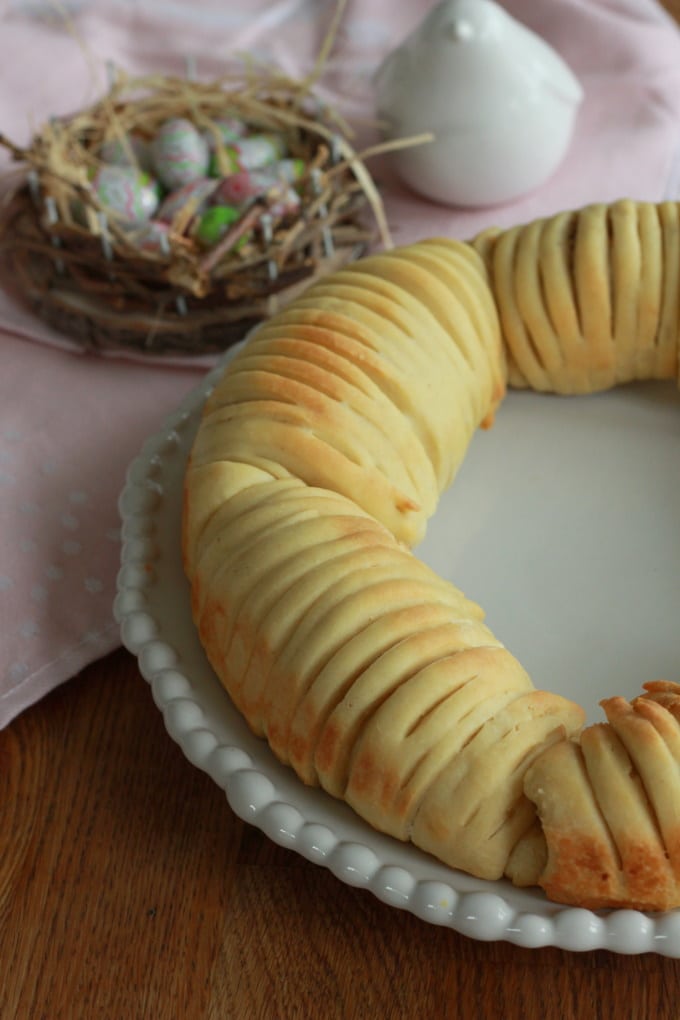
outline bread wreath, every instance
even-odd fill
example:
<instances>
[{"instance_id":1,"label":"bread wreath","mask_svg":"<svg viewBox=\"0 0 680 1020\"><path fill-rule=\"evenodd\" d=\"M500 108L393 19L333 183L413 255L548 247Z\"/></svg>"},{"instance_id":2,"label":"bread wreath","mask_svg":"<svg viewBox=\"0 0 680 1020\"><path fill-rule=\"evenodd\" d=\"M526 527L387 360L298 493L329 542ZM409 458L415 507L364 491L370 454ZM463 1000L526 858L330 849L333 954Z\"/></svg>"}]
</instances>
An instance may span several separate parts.
<instances>
[{"instance_id":1,"label":"bread wreath","mask_svg":"<svg viewBox=\"0 0 680 1020\"><path fill-rule=\"evenodd\" d=\"M680 904L680 685L657 681L630 704L618 697L603 702L608 722L583 729L584 712L568 699L535 689L525 670L483 623L483 611L411 554L443 489L451 483L476 427L489 425L507 384L560 393L592 393L634 379L677 378L680 257L678 205L619 202L566 213L506 231L487 231L469 244L436 238L363 259L317 283L259 329L229 365L206 404L186 472L183 550L195 621L208 658L246 722L301 779L343 799L376 829L414 843L450 866L489 880L507 876L518 885L540 885L553 900L592 908L622 906L661 911Z\"/></svg>"}]
</instances>

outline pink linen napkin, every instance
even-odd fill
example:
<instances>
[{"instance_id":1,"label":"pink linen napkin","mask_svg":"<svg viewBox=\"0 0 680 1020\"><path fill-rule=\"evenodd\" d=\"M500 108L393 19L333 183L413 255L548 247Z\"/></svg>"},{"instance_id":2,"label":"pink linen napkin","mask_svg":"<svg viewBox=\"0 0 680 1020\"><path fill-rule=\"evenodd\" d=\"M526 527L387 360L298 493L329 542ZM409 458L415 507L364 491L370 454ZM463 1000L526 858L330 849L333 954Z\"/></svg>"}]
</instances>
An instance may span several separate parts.
<instances>
[{"instance_id":1,"label":"pink linen napkin","mask_svg":"<svg viewBox=\"0 0 680 1020\"><path fill-rule=\"evenodd\" d=\"M194 371L168 368L149 372L125 360L107 362L55 350L8 335L2 335L0 429L0 629L1 635L0 720L4 723L50 689L120 643L111 610L119 558L120 532L116 501L129 462L138 452L142 438L155 432L164 414L180 401L198 379Z\"/></svg>"},{"instance_id":2,"label":"pink linen napkin","mask_svg":"<svg viewBox=\"0 0 680 1020\"><path fill-rule=\"evenodd\" d=\"M0 726L91 661L120 644L111 609L119 560L119 525L116 504L127 464L164 417L200 379L206 360L174 365L75 354L72 342L43 325L0 293ZM505 0L510 13L542 35L566 58L584 86L586 96L570 152L557 173L537 193L493 210L454 210L417 198L395 180L385 159L375 164L395 242L402 243L434 233L466 238L490 223L504 226L593 201L610 201L623 196L656 201L678 195L680 140L680 32L655 0ZM335 6L321 0L253 0L247 5L205 0L189 5L172 0L67 2L68 24L51 2L12 0L0 18L0 130L21 144L51 115L66 113L94 100L105 89L107 61L133 72L183 72L188 57L202 78L219 74L232 53L247 50L276 61L291 75L310 70ZM320 91L349 116L365 117L372 105L371 76L381 60L423 17L433 0L349 0Z\"/></svg>"}]
</instances>

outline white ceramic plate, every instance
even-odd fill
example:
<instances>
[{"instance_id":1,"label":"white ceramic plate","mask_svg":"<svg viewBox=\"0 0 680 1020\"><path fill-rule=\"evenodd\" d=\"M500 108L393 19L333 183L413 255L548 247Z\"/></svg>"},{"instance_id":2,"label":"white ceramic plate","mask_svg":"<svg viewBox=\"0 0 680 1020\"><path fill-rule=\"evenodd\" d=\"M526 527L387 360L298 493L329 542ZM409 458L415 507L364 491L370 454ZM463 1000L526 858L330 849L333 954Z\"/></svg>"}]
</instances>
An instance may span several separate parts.
<instances>
[{"instance_id":1,"label":"white ceramic plate","mask_svg":"<svg viewBox=\"0 0 680 1020\"><path fill-rule=\"evenodd\" d=\"M613 693L634 696L643 680L661 676L679 680L677 613L680 601L680 542L676 531L680 507L680 399L673 388L646 384L594 397L565 399L512 392L504 401L492 431L476 435L457 481L442 500L419 555L485 606L492 629L529 669L537 686L564 693L583 704L592 720L599 717L598 700ZM149 440L131 466L120 502L124 543L115 610L125 646L136 655L169 731L192 763L206 771L225 792L233 811L280 844L329 869L345 883L369 889L382 901L479 940L506 940L524 947L556 946L581 951L603 948L622 953L656 952L680 958L680 911L655 915L626 910L594 912L551 904L540 892L517 890L504 881L489 883L452 871L417 849L375 832L343 804L300 783L246 727L206 661L190 617L188 590L180 562L180 524L183 471L205 397L221 369L219 365Z\"/></svg>"}]
</instances>

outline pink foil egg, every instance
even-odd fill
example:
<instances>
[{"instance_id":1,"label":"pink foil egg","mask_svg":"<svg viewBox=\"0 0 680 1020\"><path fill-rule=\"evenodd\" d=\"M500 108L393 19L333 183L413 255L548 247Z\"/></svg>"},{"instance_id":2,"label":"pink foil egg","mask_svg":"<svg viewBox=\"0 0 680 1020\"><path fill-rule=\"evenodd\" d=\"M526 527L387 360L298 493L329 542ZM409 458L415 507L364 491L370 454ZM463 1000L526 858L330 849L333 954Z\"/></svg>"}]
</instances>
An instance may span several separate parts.
<instances>
[{"instance_id":1,"label":"pink foil egg","mask_svg":"<svg viewBox=\"0 0 680 1020\"><path fill-rule=\"evenodd\" d=\"M297 159L285 159L259 170L244 170L227 176L220 182L214 195L215 200L224 201L228 203L241 203L265 193L271 189L284 183L291 183L300 178L304 172L305 166L304 161Z\"/></svg>"},{"instance_id":2,"label":"pink foil egg","mask_svg":"<svg viewBox=\"0 0 680 1020\"><path fill-rule=\"evenodd\" d=\"M274 178L268 180L265 186L253 191L250 186L239 187L239 182L233 179L242 175L234 175L224 179L213 194L212 201L217 204L225 203L229 205L247 207L259 198L267 200L266 206L269 213L278 218L297 212L301 205L301 199L298 193L284 181Z\"/></svg>"},{"instance_id":3,"label":"pink foil egg","mask_svg":"<svg viewBox=\"0 0 680 1020\"><path fill-rule=\"evenodd\" d=\"M91 183L94 194L106 211L120 218L126 222L133 223L149 219L157 210L159 199L159 190L157 182L147 174L133 167L105 165L99 168Z\"/></svg>"},{"instance_id":4,"label":"pink foil egg","mask_svg":"<svg viewBox=\"0 0 680 1020\"><path fill-rule=\"evenodd\" d=\"M277 181L267 174L267 182L261 181L261 174L257 174L251 171L244 170L229 175L221 180L217 186L213 196L214 201L230 204L244 202L263 193Z\"/></svg>"},{"instance_id":5,"label":"pink foil egg","mask_svg":"<svg viewBox=\"0 0 680 1020\"><path fill-rule=\"evenodd\" d=\"M173 118L162 125L152 143L153 162L156 174L168 190L173 191L195 180L206 176L209 163L209 149L206 140L189 120L182 118Z\"/></svg>"}]
</instances>

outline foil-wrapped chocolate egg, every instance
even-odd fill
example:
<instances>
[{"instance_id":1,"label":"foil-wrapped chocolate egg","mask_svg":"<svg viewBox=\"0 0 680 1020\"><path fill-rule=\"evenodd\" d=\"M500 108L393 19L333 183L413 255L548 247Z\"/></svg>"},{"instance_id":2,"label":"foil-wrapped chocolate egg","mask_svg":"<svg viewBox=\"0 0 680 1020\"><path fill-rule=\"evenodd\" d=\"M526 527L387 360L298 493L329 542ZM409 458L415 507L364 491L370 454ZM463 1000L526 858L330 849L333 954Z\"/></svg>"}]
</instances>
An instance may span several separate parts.
<instances>
[{"instance_id":1,"label":"foil-wrapped chocolate egg","mask_svg":"<svg viewBox=\"0 0 680 1020\"><path fill-rule=\"evenodd\" d=\"M170 229L169 224L153 219L137 227L131 235L131 239L137 248L145 252L155 254L161 253L169 255L170 249L169 237Z\"/></svg>"},{"instance_id":2,"label":"foil-wrapped chocolate egg","mask_svg":"<svg viewBox=\"0 0 680 1020\"><path fill-rule=\"evenodd\" d=\"M301 204L300 197L293 187L282 178L265 170L259 171L244 171L228 176L221 181L213 193L212 202L248 205L259 199L265 199L270 213L278 218L297 212Z\"/></svg>"},{"instance_id":3,"label":"foil-wrapped chocolate egg","mask_svg":"<svg viewBox=\"0 0 680 1020\"><path fill-rule=\"evenodd\" d=\"M152 172L152 162L150 145L147 140L136 134L132 134L122 139L117 137L111 138L104 142L98 151L98 158L103 162L111 165L136 167L146 172Z\"/></svg>"},{"instance_id":4,"label":"foil-wrapped chocolate egg","mask_svg":"<svg viewBox=\"0 0 680 1020\"><path fill-rule=\"evenodd\" d=\"M229 205L217 205L210 208L200 216L195 227L194 236L199 243L206 247L210 247L217 243L226 233L229 228L240 219L242 213L237 207ZM240 238L239 242L244 244L244 239Z\"/></svg>"},{"instance_id":5,"label":"foil-wrapped chocolate egg","mask_svg":"<svg viewBox=\"0 0 680 1020\"><path fill-rule=\"evenodd\" d=\"M155 213L159 202L159 187L157 182L146 173L140 171L133 167L115 166L104 164L96 172L91 183L93 193L105 210L126 222L131 223L147 220Z\"/></svg>"},{"instance_id":6,"label":"foil-wrapped chocolate egg","mask_svg":"<svg viewBox=\"0 0 680 1020\"><path fill-rule=\"evenodd\" d=\"M166 223L170 223L184 210L190 211L190 218L203 210L219 183L213 178L197 178L172 192L165 197L157 214L157 219Z\"/></svg>"},{"instance_id":7,"label":"foil-wrapped chocolate egg","mask_svg":"<svg viewBox=\"0 0 680 1020\"><path fill-rule=\"evenodd\" d=\"M222 151L216 152L211 163L211 172L215 175L221 175L260 168L280 160L286 154L286 145L284 139L278 134L258 134L239 139L225 146Z\"/></svg>"},{"instance_id":8,"label":"foil-wrapped chocolate egg","mask_svg":"<svg viewBox=\"0 0 680 1020\"><path fill-rule=\"evenodd\" d=\"M300 179L305 172L305 162L300 159L285 159L258 170L243 170L229 175L222 179L216 189L213 196L213 201L223 201L229 203L242 203L254 198L265 194L273 188L286 184L291 184Z\"/></svg>"},{"instance_id":9,"label":"foil-wrapped chocolate egg","mask_svg":"<svg viewBox=\"0 0 680 1020\"><path fill-rule=\"evenodd\" d=\"M275 217L283 217L298 213L301 205L301 201L300 197L293 187L288 186L282 192L280 196L275 199L269 208L270 214Z\"/></svg>"},{"instance_id":10,"label":"foil-wrapped chocolate egg","mask_svg":"<svg viewBox=\"0 0 680 1020\"><path fill-rule=\"evenodd\" d=\"M192 181L207 175L210 158L208 144L203 136L189 120L184 118L173 118L163 123L152 143L152 155L155 172L161 181L168 190L173 191Z\"/></svg>"}]
</instances>

